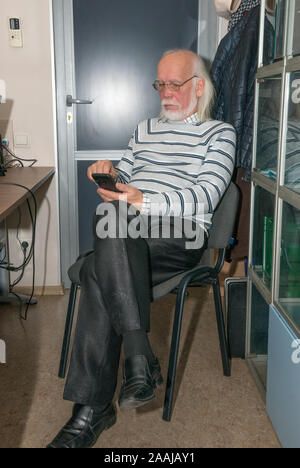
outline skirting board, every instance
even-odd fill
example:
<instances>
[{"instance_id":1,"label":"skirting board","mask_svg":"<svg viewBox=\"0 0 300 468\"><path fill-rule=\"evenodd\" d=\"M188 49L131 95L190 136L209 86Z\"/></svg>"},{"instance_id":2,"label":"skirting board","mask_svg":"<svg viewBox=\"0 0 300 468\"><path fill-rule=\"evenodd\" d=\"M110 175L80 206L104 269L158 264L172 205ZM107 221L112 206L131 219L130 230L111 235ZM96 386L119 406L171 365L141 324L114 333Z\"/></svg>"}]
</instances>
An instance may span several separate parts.
<instances>
[{"instance_id":1,"label":"skirting board","mask_svg":"<svg viewBox=\"0 0 300 468\"><path fill-rule=\"evenodd\" d=\"M34 296L57 296L64 295L64 289L63 285L59 285L55 286L35 286L34 289ZM22 294L31 295L32 291L32 287L30 286L24 286L22 287L15 287L13 290L14 292Z\"/></svg>"}]
</instances>

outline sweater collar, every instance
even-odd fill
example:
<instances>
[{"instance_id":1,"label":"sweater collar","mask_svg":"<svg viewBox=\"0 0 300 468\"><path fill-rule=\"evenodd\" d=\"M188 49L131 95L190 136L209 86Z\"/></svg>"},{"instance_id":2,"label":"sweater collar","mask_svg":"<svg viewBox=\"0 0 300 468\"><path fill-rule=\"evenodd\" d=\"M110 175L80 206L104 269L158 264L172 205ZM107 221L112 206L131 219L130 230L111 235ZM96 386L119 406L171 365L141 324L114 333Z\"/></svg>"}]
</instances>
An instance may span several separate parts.
<instances>
[{"instance_id":1,"label":"sweater collar","mask_svg":"<svg viewBox=\"0 0 300 468\"><path fill-rule=\"evenodd\" d=\"M197 111L196 113L195 113L183 120L177 121L179 120L170 120L164 117L159 118L159 122L166 123L186 123L190 124L195 125L199 124L200 122Z\"/></svg>"}]
</instances>

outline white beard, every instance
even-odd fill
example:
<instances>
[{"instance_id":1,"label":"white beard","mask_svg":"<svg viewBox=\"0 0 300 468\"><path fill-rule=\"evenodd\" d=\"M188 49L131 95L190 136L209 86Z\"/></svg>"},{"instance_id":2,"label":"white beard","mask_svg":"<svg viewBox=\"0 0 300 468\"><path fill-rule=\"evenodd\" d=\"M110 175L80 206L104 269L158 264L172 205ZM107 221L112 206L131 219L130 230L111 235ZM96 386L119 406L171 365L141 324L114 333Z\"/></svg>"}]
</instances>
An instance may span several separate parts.
<instances>
[{"instance_id":1,"label":"white beard","mask_svg":"<svg viewBox=\"0 0 300 468\"><path fill-rule=\"evenodd\" d=\"M169 99L164 99L161 104L161 117L165 118L169 120L173 120L178 121L183 120L187 117L193 113L194 109L197 109L198 99L196 95L194 95L187 109L183 111L178 103L167 100ZM164 106L164 105L168 105L166 104L178 104L178 109L176 110L166 110Z\"/></svg>"}]
</instances>

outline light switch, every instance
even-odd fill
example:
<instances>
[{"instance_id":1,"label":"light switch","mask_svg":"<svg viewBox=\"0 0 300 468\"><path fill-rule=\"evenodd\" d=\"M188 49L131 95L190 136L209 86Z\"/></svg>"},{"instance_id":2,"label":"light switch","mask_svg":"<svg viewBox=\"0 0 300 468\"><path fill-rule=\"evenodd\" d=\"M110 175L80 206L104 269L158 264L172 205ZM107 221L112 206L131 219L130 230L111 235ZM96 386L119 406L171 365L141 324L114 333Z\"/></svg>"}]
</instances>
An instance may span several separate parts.
<instances>
[{"instance_id":1,"label":"light switch","mask_svg":"<svg viewBox=\"0 0 300 468\"><path fill-rule=\"evenodd\" d=\"M17 147L29 147L30 145L30 138L28 134L22 133L16 133L14 136L14 146Z\"/></svg>"}]
</instances>

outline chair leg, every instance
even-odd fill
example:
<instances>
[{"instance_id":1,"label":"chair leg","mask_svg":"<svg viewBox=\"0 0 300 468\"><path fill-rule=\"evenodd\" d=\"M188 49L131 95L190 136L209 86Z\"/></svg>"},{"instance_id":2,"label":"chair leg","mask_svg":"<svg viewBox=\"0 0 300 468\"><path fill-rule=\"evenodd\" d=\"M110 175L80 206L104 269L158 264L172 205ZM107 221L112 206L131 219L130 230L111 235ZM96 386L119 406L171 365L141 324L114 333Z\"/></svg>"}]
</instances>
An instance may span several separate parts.
<instances>
[{"instance_id":1,"label":"chair leg","mask_svg":"<svg viewBox=\"0 0 300 468\"><path fill-rule=\"evenodd\" d=\"M72 283L70 293L66 320L65 329L62 348L61 355L59 371L58 376L61 378L65 378L68 355L69 350L71 333L72 329L74 315L74 311L75 307L78 288L78 284Z\"/></svg>"},{"instance_id":2,"label":"chair leg","mask_svg":"<svg viewBox=\"0 0 300 468\"><path fill-rule=\"evenodd\" d=\"M223 371L225 376L230 376L231 374L229 353L228 342L227 343L224 317L223 313L222 300L220 291L220 287L218 278L216 278L213 284L214 297L216 313L218 329L220 346L223 366Z\"/></svg>"},{"instance_id":3,"label":"chair leg","mask_svg":"<svg viewBox=\"0 0 300 468\"><path fill-rule=\"evenodd\" d=\"M163 420L170 422L171 420L174 391L176 372L180 339L182 319L184 304L186 290L187 284L184 284L177 292L176 306L175 311L173 329L171 347L170 351L168 372L167 379L165 397L163 412Z\"/></svg>"}]
</instances>

